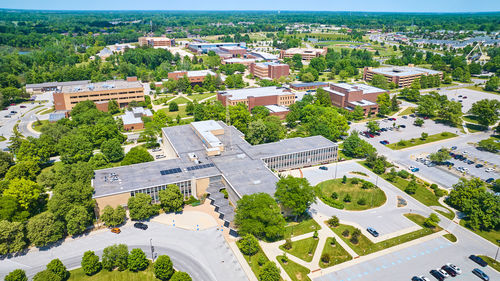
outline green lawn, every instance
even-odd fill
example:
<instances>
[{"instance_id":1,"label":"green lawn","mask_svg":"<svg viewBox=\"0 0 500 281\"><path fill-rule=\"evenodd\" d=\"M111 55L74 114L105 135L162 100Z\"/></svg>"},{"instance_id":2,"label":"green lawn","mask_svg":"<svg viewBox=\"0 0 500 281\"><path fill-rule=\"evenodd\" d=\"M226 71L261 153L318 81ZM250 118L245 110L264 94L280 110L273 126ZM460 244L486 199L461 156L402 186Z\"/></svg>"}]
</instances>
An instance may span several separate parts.
<instances>
[{"instance_id":1,"label":"green lawn","mask_svg":"<svg viewBox=\"0 0 500 281\"><path fill-rule=\"evenodd\" d=\"M6 139L4 136L0 136L0 142L7 140Z\"/></svg>"},{"instance_id":2,"label":"green lawn","mask_svg":"<svg viewBox=\"0 0 500 281\"><path fill-rule=\"evenodd\" d=\"M189 102L189 100L183 97L178 97L178 98L171 100L171 102L175 102L179 105L181 104L185 104Z\"/></svg>"},{"instance_id":3,"label":"green lawn","mask_svg":"<svg viewBox=\"0 0 500 281\"><path fill-rule=\"evenodd\" d=\"M476 124L470 123L466 123L466 125L465 125L470 133L474 133L484 131L486 131L486 128L484 126Z\"/></svg>"},{"instance_id":4,"label":"green lawn","mask_svg":"<svg viewBox=\"0 0 500 281\"><path fill-rule=\"evenodd\" d=\"M175 97L176 96L161 96L159 97L155 100L151 101L156 105L160 105L166 103Z\"/></svg>"},{"instance_id":5,"label":"green lawn","mask_svg":"<svg viewBox=\"0 0 500 281\"><path fill-rule=\"evenodd\" d=\"M308 217L303 219L299 219L298 222L291 221L287 222L287 226L285 228L285 232L284 237L285 239L311 232L321 229L320 225L313 219L310 217Z\"/></svg>"},{"instance_id":6,"label":"green lawn","mask_svg":"<svg viewBox=\"0 0 500 281\"><path fill-rule=\"evenodd\" d=\"M389 248L394 246L414 240L431 234L443 230L439 226L433 229L425 227L423 224L425 218L419 215L415 214L405 214L405 218L406 217L422 227L422 229L418 230L389 239L376 243L371 242L367 237L362 234L360 236L357 244L352 244L350 240L352 232L355 230L354 226L342 224L337 227L333 227L331 228L342 240L348 244L350 248L360 255L365 255ZM341 234L346 230L349 230L349 235L346 237Z\"/></svg>"},{"instance_id":7,"label":"green lawn","mask_svg":"<svg viewBox=\"0 0 500 281\"><path fill-rule=\"evenodd\" d=\"M461 219L460 221L460 225L467 228L478 235L486 239L495 244L499 243L496 241L500 240L500 231L487 231L477 230L470 228L467 224L465 219Z\"/></svg>"},{"instance_id":8,"label":"green lawn","mask_svg":"<svg viewBox=\"0 0 500 281\"><path fill-rule=\"evenodd\" d=\"M398 114L398 116L402 116L407 115L414 113L415 109L415 107L407 107L407 108Z\"/></svg>"},{"instance_id":9,"label":"green lawn","mask_svg":"<svg viewBox=\"0 0 500 281\"><path fill-rule=\"evenodd\" d=\"M326 264L320 260L319 265L321 268L325 268L339 264L352 259L352 257L340 244L336 243L333 245L330 243L336 238L330 237L329 237L326 242L322 252L322 256L327 253L330 257L330 262Z\"/></svg>"},{"instance_id":10,"label":"green lawn","mask_svg":"<svg viewBox=\"0 0 500 281\"><path fill-rule=\"evenodd\" d=\"M313 237L309 237L301 240L295 241L292 242L292 248L289 250L283 249L283 245L279 246L280 249L305 261L308 262L312 261L315 252L319 241L319 239L314 239Z\"/></svg>"},{"instance_id":11,"label":"green lawn","mask_svg":"<svg viewBox=\"0 0 500 281\"><path fill-rule=\"evenodd\" d=\"M362 188L363 181L360 180L358 184L352 184L350 177L344 185L342 182L342 178L338 179L330 180L322 182L317 185L320 195L321 200L326 204L333 207L338 208L343 205L343 209L348 210L365 210L383 205L387 200L385 193L380 189L375 187L367 189ZM351 202L344 202L343 200L348 193L351 197ZM338 199L332 199L332 192L338 193ZM363 199L366 201L364 205L358 203L358 200ZM332 204L332 200L336 201Z\"/></svg>"},{"instance_id":12,"label":"green lawn","mask_svg":"<svg viewBox=\"0 0 500 281\"><path fill-rule=\"evenodd\" d=\"M216 95L216 93L205 93L203 94L193 94L190 96L188 97L190 98L194 101L198 101L198 102L203 99L210 97L215 97Z\"/></svg>"},{"instance_id":13,"label":"green lawn","mask_svg":"<svg viewBox=\"0 0 500 281\"><path fill-rule=\"evenodd\" d=\"M415 193L416 194L409 194L413 197L425 205L430 206L441 206L441 205L438 200L438 199L433 192L422 184L417 182L419 187L417 189ZM404 179L400 177L396 177L393 182L389 181L389 182L403 191L405 190L409 182L409 180ZM387 180L387 174L384 174L380 176Z\"/></svg>"},{"instance_id":14,"label":"green lawn","mask_svg":"<svg viewBox=\"0 0 500 281\"><path fill-rule=\"evenodd\" d=\"M165 112L167 116L171 117L172 118L176 118L178 114L179 115L180 115L182 119L182 117L186 117L187 116L186 111L186 106L178 106L178 109L180 110L176 111L170 112L168 108L169 107L167 107L160 109L160 110Z\"/></svg>"},{"instance_id":15,"label":"green lawn","mask_svg":"<svg viewBox=\"0 0 500 281\"><path fill-rule=\"evenodd\" d=\"M37 121L33 122L32 126L33 130L38 131L36 132L41 132L42 127L46 126L45 125L49 124L49 121L47 120L39 120L41 121Z\"/></svg>"},{"instance_id":16,"label":"green lawn","mask_svg":"<svg viewBox=\"0 0 500 281\"><path fill-rule=\"evenodd\" d=\"M500 93L500 92L491 91L487 91L482 87L473 86L469 86L464 88L475 90L478 91L492 94L496 94L499 95Z\"/></svg>"},{"instance_id":17,"label":"green lawn","mask_svg":"<svg viewBox=\"0 0 500 281\"><path fill-rule=\"evenodd\" d=\"M306 275L310 273L309 269L298 264L290 260L289 259L285 265L282 260L284 256L278 256L276 257L278 261L284 269L288 276L290 277L292 281L310 281L310 278Z\"/></svg>"},{"instance_id":18,"label":"green lawn","mask_svg":"<svg viewBox=\"0 0 500 281\"><path fill-rule=\"evenodd\" d=\"M55 111L55 109L53 108L49 108L47 109L43 109L37 112L36 113L36 114L40 114L42 115L51 113Z\"/></svg>"},{"instance_id":19,"label":"green lawn","mask_svg":"<svg viewBox=\"0 0 500 281\"><path fill-rule=\"evenodd\" d=\"M89 281L120 281L124 280L131 281L155 281L159 280L154 276L153 267L149 266L146 270L138 272L132 272L127 270L123 271L108 271L104 269L98 273L92 276L87 276L81 268L76 269L70 271L71 275L68 281L78 281L82 280Z\"/></svg>"},{"instance_id":20,"label":"green lawn","mask_svg":"<svg viewBox=\"0 0 500 281\"><path fill-rule=\"evenodd\" d=\"M269 261L268 257L267 257L260 247L259 246L259 250L255 255L249 256L242 253L242 254L256 276L258 277L262 266L263 265L268 261ZM263 262L262 265L259 265L259 258Z\"/></svg>"},{"instance_id":21,"label":"green lawn","mask_svg":"<svg viewBox=\"0 0 500 281\"><path fill-rule=\"evenodd\" d=\"M499 262L488 256L480 255L479 255L483 260L487 262L489 266L496 270L498 272L500 272L500 262Z\"/></svg>"},{"instance_id":22,"label":"green lawn","mask_svg":"<svg viewBox=\"0 0 500 281\"><path fill-rule=\"evenodd\" d=\"M457 136L456 134L449 132L441 132L443 133L433 134L435 135L430 135L424 140L420 139L422 138L417 138L409 140L404 140L386 145L386 147L396 150L420 145L424 144L438 141L455 137Z\"/></svg>"},{"instance_id":23,"label":"green lawn","mask_svg":"<svg viewBox=\"0 0 500 281\"><path fill-rule=\"evenodd\" d=\"M456 236L450 233L448 233L442 236L452 242L456 242L457 240Z\"/></svg>"},{"instance_id":24,"label":"green lawn","mask_svg":"<svg viewBox=\"0 0 500 281\"><path fill-rule=\"evenodd\" d=\"M466 122L475 124L479 124L477 120L477 117L473 115L466 115L468 116L463 116L462 119Z\"/></svg>"}]
</instances>

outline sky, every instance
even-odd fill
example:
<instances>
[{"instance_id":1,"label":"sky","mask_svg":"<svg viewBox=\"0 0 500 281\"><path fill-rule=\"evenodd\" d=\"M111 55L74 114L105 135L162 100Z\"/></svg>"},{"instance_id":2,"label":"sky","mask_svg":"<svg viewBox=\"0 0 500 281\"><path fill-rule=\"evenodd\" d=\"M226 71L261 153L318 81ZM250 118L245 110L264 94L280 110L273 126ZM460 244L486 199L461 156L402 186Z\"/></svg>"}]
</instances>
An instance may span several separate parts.
<instances>
[{"instance_id":1,"label":"sky","mask_svg":"<svg viewBox=\"0 0 500 281\"><path fill-rule=\"evenodd\" d=\"M500 0L306 0L188 0L83 0L0 0L0 8L20 9L69 10L285 10L308 11L357 11L380 12L483 12L500 11Z\"/></svg>"}]
</instances>

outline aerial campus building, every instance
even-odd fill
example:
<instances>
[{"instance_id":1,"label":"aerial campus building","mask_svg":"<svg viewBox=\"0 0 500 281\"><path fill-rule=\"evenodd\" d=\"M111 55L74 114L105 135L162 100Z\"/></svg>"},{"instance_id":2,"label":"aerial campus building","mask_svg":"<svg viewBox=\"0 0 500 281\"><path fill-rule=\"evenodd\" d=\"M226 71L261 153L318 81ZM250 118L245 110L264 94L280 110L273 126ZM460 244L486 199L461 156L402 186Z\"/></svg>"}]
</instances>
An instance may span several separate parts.
<instances>
[{"instance_id":1,"label":"aerial campus building","mask_svg":"<svg viewBox=\"0 0 500 281\"><path fill-rule=\"evenodd\" d=\"M235 49L237 48L230 48L233 47L239 47L238 50L242 51L241 50L241 48L246 49L246 44L245 42L235 43L216 43L196 42L191 42L187 45L188 49L194 52L201 53L208 53L210 50L215 49L222 48L226 48L226 50L231 49ZM223 52L227 52L225 51L223 50Z\"/></svg>"},{"instance_id":2,"label":"aerial campus building","mask_svg":"<svg viewBox=\"0 0 500 281\"><path fill-rule=\"evenodd\" d=\"M159 191L165 189L167 185L173 184L178 186L185 199L191 197L200 198L206 193L227 226L233 220L235 203L244 196L261 192L273 195L278 178L272 170L280 171L336 161L338 148L336 144L321 136L287 139L277 142L252 146L244 140L243 134L232 126L227 126L224 122L209 120L178 126L162 128L162 146L167 160L163 160L106 169L96 170L92 182L95 191L93 195L101 212L106 205L114 207L119 205L126 206L128 199L138 193L150 194L154 203L159 203ZM222 188L228 192L228 200L221 192Z\"/></svg>"},{"instance_id":3,"label":"aerial campus building","mask_svg":"<svg viewBox=\"0 0 500 281\"><path fill-rule=\"evenodd\" d=\"M225 106L233 106L239 103L245 103L250 111L256 106L263 106L274 105L287 107L295 103L296 99L295 93L291 92L291 90L285 87L269 86L271 87L248 88L232 90L219 91L216 98Z\"/></svg>"},{"instance_id":4,"label":"aerial campus building","mask_svg":"<svg viewBox=\"0 0 500 281\"><path fill-rule=\"evenodd\" d=\"M249 71L251 74L262 79L278 79L283 76L289 76L289 66L290 65L276 62L263 62L261 63L254 63L250 64Z\"/></svg>"},{"instance_id":5,"label":"aerial campus building","mask_svg":"<svg viewBox=\"0 0 500 281\"><path fill-rule=\"evenodd\" d=\"M389 93L389 91L368 85L362 84L333 83L322 89L329 93L329 94L332 105L338 107L353 111L356 106L360 106L363 110L365 115L374 114L378 113L379 106L376 102L379 95L385 93Z\"/></svg>"},{"instance_id":6,"label":"aerial campus building","mask_svg":"<svg viewBox=\"0 0 500 281\"><path fill-rule=\"evenodd\" d=\"M378 68L366 67L364 69L363 76L363 80L367 81L371 81L374 75L378 74L386 77L388 82L393 82L399 87L408 87L412 84L415 79L419 79L421 76L434 75L439 75L442 80L443 74L441 71L415 67L411 64L407 66L395 66Z\"/></svg>"},{"instance_id":7,"label":"aerial campus building","mask_svg":"<svg viewBox=\"0 0 500 281\"><path fill-rule=\"evenodd\" d=\"M111 80L103 82L91 83L88 81L77 81L80 83L63 84L56 87L53 94L55 111L66 111L70 110L78 103L86 100L90 100L96 103L97 108L103 111L107 111L107 103L111 100L115 100L121 108L127 106L130 102L135 101L139 102L144 101L144 89L141 83L134 77L130 77L125 80Z\"/></svg>"},{"instance_id":8,"label":"aerial campus building","mask_svg":"<svg viewBox=\"0 0 500 281\"><path fill-rule=\"evenodd\" d=\"M310 60L317 57L326 55L328 50L327 47L325 47L321 49L307 48L292 48L285 50L281 50L280 53L280 58L282 59L287 58L291 58L296 54L300 55L303 60Z\"/></svg>"},{"instance_id":9,"label":"aerial campus building","mask_svg":"<svg viewBox=\"0 0 500 281\"><path fill-rule=\"evenodd\" d=\"M199 70L195 71L176 71L168 73L168 79L171 80L176 80L176 81L186 76L192 84L198 83L203 83L203 82L208 74L209 75L215 77L216 73L210 70Z\"/></svg>"},{"instance_id":10,"label":"aerial campus building","mask_svg":"<svg viewBox=\"0 0 500 281\"><path fill-rule=\"evenodd\" d=\"M171 47L175 46L175 39L173 39L165 37L139 37L138 40L139 46L163 47Z\"/></svg>"}]
</instances>

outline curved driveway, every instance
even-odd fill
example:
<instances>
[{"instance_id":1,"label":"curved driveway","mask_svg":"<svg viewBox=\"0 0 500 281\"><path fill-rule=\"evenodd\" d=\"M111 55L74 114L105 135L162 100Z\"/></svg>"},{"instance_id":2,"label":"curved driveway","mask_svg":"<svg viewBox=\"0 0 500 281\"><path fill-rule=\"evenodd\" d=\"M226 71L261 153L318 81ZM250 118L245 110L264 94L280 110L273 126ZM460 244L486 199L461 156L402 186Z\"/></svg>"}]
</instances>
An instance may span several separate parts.
<instances>
[{"instance_id":1,"label":"curved driveway","mask_svg":"<svg viewBox=\"0 0 500 281\"><path fill-rule=\"evenodd\" d=\"M59 245L43 250L31 250L27 254L2 260L0 264L0 279L14 269L20 268L25 270L30 277L44 269L47 263L54 258L60 258L67 268L74 268L79 267L84 252L90 250L94 251L100 256L105 247L115 244L127 244L130 251L134 248L141 248L151 259L150 238L157 255L166 254L170 256L176 269L189 273L194 280L207 281L217 281L248 280L238 262L219 231L214 228L201 231L189 231L153 222L149 222L147 231L136 229L131 226L121 227L121 234L114 234L107 230L100 230L85 236L74 239L68 239Z\"/></svg>"}]
</instances>

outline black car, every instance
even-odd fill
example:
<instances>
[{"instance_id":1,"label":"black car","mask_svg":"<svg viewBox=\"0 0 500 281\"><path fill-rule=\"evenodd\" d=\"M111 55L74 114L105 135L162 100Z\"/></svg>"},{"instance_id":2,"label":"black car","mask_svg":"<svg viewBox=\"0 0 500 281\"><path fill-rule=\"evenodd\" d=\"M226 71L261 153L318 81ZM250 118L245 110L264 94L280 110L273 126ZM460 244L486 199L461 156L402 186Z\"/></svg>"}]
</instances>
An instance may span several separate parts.
<instances>
[{"instance_id":1,"label":"black car","mask_svg":"<svg viewBox=\"0 0 500 281\"><path fill-rule=\"evenodd\" d=\"M454 269L447 265L443 265L445 266L442 266L442 269L447 272L450 276L454 277L458 274L457 273Z\"/></svg>"},{"instance_id":2,"label":"black car","mask_svg":"<svg viewBox=\"0 0 500 281\"><path fill-rule=\"evenodd\" d=\"M441 273L436 270L431 270L429 273L437 279L437 280L442 281L446 278L441 274Z\"/></svg>"},{"instance_id":3,"label":"black car","mask_svg":"<svg viewBox=\"0 0 500 281\"><path fill-rule=\"evenodd\" d=\"M406 125L399 125L399 127L404 128L406 128Z\"/></svg>"},{"instance_id":4,"label":"black car","mask_svg":"<svg viewBox=\"0 0 500 281\"><path fill-rule=\"evenodd\" d=\"M484 182L488 183L492 183L494 180L494 178L489 178Z\"/></svg>"},{"instance_id":5,"label":"black car","mask_svg":"<svg viewBox=\"0 0 500 281\"><path fill-rule=\"evenodd\" d=\"M475 255L470 255L469 258L470 259L472 260L483 267L485 267L489 264L481 258Z\"/></svg>"},{"instance_id":6,"label":"black car","mask_svg":"<svg viewBox=\"0 0 500 281\"><path fill-rule=\"evenodd\" d=\"M412 281L423 281L420 277L416 276L413 276L411 280Z\"/></svg>"},{"instance_id":7,"label":"black car","mask_svg":"<svg viewBox=\"0 0 500 281\"><path fill-rule=\"evenodd\" d=\"M149 227L145 224L140 222L138 222L134 224L134 227L137 228L144 230L147 230L148 228Z\"/></svg>"},{"instance_id":8,"label":"black car","mask_svg":"<svg viewBox=\"0 0 500 281\"><path fill-rule=\"evenodd\" d=\"M476 168L480 168L484 166L483 164L476 164L475 166Z\"/></svg>"}]
</instances>

